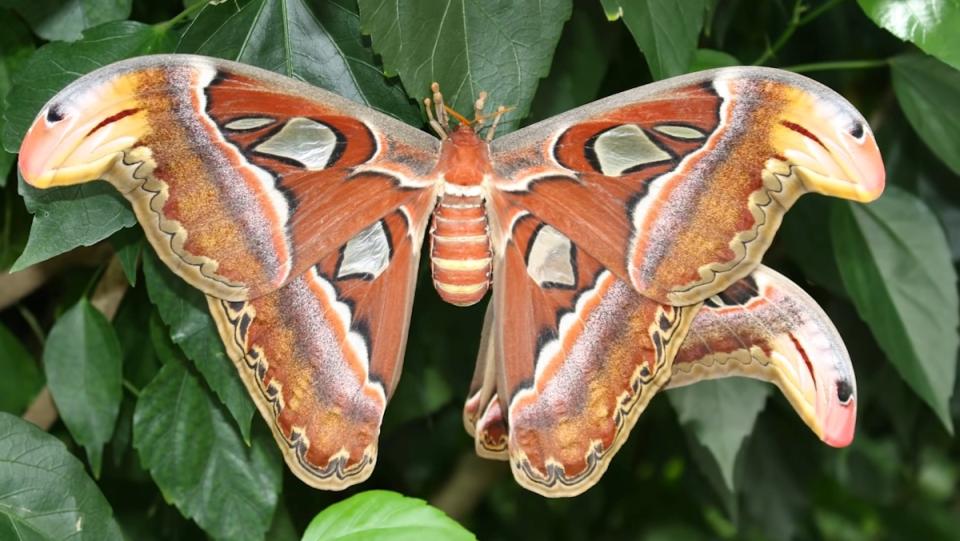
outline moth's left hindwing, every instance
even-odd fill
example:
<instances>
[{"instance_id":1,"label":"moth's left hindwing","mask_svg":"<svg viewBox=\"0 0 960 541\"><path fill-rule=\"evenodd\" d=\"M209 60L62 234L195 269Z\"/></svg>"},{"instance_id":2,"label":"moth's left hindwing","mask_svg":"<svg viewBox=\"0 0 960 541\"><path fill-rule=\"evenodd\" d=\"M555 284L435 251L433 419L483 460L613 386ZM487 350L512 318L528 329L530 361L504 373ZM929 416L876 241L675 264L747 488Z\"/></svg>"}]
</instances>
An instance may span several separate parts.
<instances>
[{"instance_id":1,"label":"moth's left hindwing","mask_svg":"<svg viewBox=\"0 0 960 541\"><path fill-rule=\"evenodd\" d=\"M498 433L507 430L507 448L515 479L527 488L547 496L576 495L597 482L649 400L669 378L671 361L685 334L696 307L673 307L645 298L560 232L526 212L518 212L502 221L509 225L495 267L493 298L495 319L488 343L495 348L491 358L496 364L498 407L488 404L476 418L477 445L497 457L506 449L496 445Z\"/></svg>"}]
</instances>

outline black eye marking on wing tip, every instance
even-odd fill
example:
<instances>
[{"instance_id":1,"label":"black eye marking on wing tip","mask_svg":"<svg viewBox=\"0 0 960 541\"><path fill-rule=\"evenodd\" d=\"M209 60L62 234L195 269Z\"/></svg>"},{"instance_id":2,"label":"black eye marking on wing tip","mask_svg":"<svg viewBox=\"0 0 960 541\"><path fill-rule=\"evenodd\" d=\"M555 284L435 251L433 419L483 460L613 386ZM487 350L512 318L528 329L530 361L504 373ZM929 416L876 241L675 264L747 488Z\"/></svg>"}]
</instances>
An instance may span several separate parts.
<instances>
[{"instance_id":1,"label":"black eye marking on wing tip","mask_svg":"<svg viewBox=\"0 0 960 541\"><path fill-rule=\"evenodd\" d=\"M837 390L837 397L840 402L844 404L848 403L851 399L853 395L853 389L851 384L846 380L839 380L836 382Z\"/></svg>"},{"instance_id":2,"label":"black eye marking on wing tip","mask_svg":"<svg viewBox=\"0 0 960 541\"><path fill-rule=\"evenodd\" d=\"M865 132L863 123L856 121L850 129L849 132L851 136L858 140L862 138Z\"/></svg>"},{"instance_id":3,"label":"black eye marking on wing tip","mask_svg":"<svg viewBox=\"0 0 960 541\"><path fill-rule=\"evenodd\" d=\"M61 121L65 117L62 111L58 105L51 105L48 110L46 116L46 121L51 124Z\"/></svg>"}]
</instances>

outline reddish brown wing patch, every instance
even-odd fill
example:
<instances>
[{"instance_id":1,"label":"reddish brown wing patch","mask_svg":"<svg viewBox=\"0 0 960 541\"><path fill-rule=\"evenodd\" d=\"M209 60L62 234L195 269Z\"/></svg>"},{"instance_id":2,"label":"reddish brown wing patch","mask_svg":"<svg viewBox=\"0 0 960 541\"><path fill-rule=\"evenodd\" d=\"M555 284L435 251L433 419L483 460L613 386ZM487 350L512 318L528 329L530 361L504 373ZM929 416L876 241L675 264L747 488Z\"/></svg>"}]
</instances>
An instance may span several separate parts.
<instances>
[{"instance_id":1,"label":"reddish brown wing patch","mask_svg":"<svg viewBox=\"0 0 960 541\"><path fill-rule=\"evenodd\" d=\"M650 100L610 110L599 116L578 121L562 131L556 139L547 139L542 147L510 149L494 156L500 172L506 180L502 194L505 203L524 208L570 237L575 243L586 248L596 259L622 279L629 280L627 256L633 233L632 210L647 194L649 181L677 168L687 156L704 146L719 124L719 110L722 100L708 85L695 85ZM612 145L605 139L619 135L622 140L633 141L636 149L647 153L635 157L636 164L618 162ZM517 191L510 186L512 180L531 176L540 178L528 184L527 190ZM565 168L552 173L537 164L554 162ZM620 135L615 131L625 126L636 127L637 131ZM686 138L676 135L686 129Z\"/></svg>"},{"instance_id":2,"label":"reddish brown wing patch","mask_svg":"<svg viewBox=\"0 0 960 541\"><path fill-rule=\"evenodd\" d=\"M206 89L208 113L220 126L226 140L241 150L250 162L273 177L276 189L288 203L292 211L287 229L294 252L291 268L293 275L353 237L361 229L416 197L419 191L400 188L398 176L416 177L429 169L436 157L388 137L378 138L364 122L332 107L294 95L278 93L275 89L258 84L256 80L230 73L221 73ZM309 140L299 140L296 134L283 136L293 122L315 126L306 134L312 136L321 129L330 135L332 148L324 151L326 158L320 168L298 155L297 143L310 149ZM392 162L377 172L360 172L355 167L392 154L404 157L403 161ZM247 119L271 120L251 129L230 129ZM267 146L278 139L277 150ZM269 110L264 110L264 103L270 103Z\"/></svg>"}]
</instances>

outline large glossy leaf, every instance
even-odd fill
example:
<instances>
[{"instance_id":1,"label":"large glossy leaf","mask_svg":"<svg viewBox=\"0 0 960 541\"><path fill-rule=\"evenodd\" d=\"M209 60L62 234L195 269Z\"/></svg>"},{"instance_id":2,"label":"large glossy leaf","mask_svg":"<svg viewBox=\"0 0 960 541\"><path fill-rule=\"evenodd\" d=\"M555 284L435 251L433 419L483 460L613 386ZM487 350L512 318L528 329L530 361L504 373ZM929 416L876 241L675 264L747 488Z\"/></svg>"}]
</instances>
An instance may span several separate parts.
<instances>
[{"instance_id":1,"label":"large glossy leaf","mask_svg":"<svg viewBox=\"0 0 960 541\"><path fill-rule=\"evenodd\" d=\"M859 4L870 18L877 24L904 40L913 42L921 49L960 70L960 3L955 0L858 0Z\"/></svg>"},{"instance_id":2,"label":"large glossy leaf","mask_svg":"<svg viewBox=\"0 0 960 541\"><path fill-rule=\"evenodd\" d=\"M106 318L85 299L81 299L78 303L65 312L55 323L46 340L43 357L48 386L62 418L76 441L85 447L94 475L99 476L103 446L113 434L122 395L122 356L119 342L113 328Z\"/></svg>"},{"instance_id":3,"label":"large glossy leaf","mask_svg":"<svg viewBox=\"0 0 960 541\"><path fill-rule=\"evenodd\" d=\"M4 124L3 115L5 108L6 96L12 86L12 78L33 51L32 37L29 30L8 10L0 9L0 20L5 21L4 31L0 33L0 133L2 133ZM15 162L16 156L0 148L0 187L5 185L10 170Z\"/></svg>"},{"instance_id":4,"label":"large glossy leaf","mask_svg":"<svg viewBox=\"0 0 960 541\"><path fill-rule=\"evenodd\" d=\"M373 55L362 43L355 1L308 2L304 0L249 0L208 5L186 29L176 51L194 53L240 61L303 80L383 111L415 124L421 123L418 112L397 84L390 83L376 66Z\"/></svg>"},{"instance_id":5,"label":"large glossy leaf","mask_svg":"<svg viewBox=\"0 0 960 541\"><path fill-rule=\"evenodd\" d=\"M93 481L87 476L83 466L65 447L62 442L29 423L9 414L0 412L0 540L45 540L110 541L123 539L108 502Z\"/></svg>"},{"instance_id":6,"label":"large glossy leaf","mask_svg":"<svg viewBox=\"0 0 960 541\"><path fill-rule=\"evenodd\" d=\"M686 73L694 57L700 32L703 25L708 3L707 0L688 0L679 2L672 0L644 0L640 1L620 0L601 0L609 20L616 20L622 18L645 57L651 72L655 79L662 79Z\"/></svg>"},{"instance_id":7,"label":"large glossy leaf","mask_svg":"<svg viewBox=\"0 0 960 541\"><path fill-rule=\"evenodd\" d=\"M960 175L960 101L956 100L960 92L960 72L930 57L914 54L895 57L891 62L894 89L899 103L911 125L931 150L956 173Z\"/></svg>"},{"instance_id":8,"label":"large glossy leaf","mask_svg":"<svg viewBox=\"0 0 960 541\"><path fill-rule=\"evenodd\" d=\"M176 276L159 261L152 250L144 250L144 275L150 299L157 307L160 316L170 329L170 337L193 362L208 384L226 406L236 421L245 440L249 442L251 421L254 411L254 406L232 362L227 356L213 321L209 314L204 295Z\"/></svg>"},{"instance_id":9,"label":"large glossy leaf","mask_svg":"<svg viewBox=\"0 0 960 541\"><path fill-rule=\"evenodd\" d=\"M43 378L36 362L20 342L4 325L0 324L0 374L4 374L0 379L0 411L16 414L22 413L43 385Z\"/></svg>"},{"instance_id":10,"label":"large glossy leaf","mask_svg":"<svg viewBox=\"0 0 960 541\"><path fill-rule=\"evenodd\" d=\"M763 410L772 388L769 384L745 378L727 378L700 382L689 386L669 390L667 394L679 420L712 455L718 465L727 489L734 490L734 467L741 448L746 438L752 431L758 415Z\"/></svg>"},{"instance_id":11,"label":"large glossy leaf","mask_svg":"<svg viewBox=\"0 0 960 541\"><path fill-rule=\"evenodd\" d=\"M14 9L27 20L34 32L44 39L52 41L73 41L81 38L81 34L84 30L107 22L125 19L130 15L132 0L0 0L0 5Z\"/></svg>"},{"instance_id":12,"label":"large glossy leaf","mask_svg":"<svg viewBox=\"0 0 960 541\"><path fill-rule=\"evenodd\" d=\"M213 537L220 539L262 539L272 520L281 486L282 462L273 439L263 430L257 432L251 446L247 446L220 406L181 362L172 359L167 361L155 378L141 393L134 414L134 443L143 464L149 471L166 498Z\"/></svg>"},{"instance_id":13,"label":"large glossy leaf","mask_svg":"<svg viewBox=\"0 0 960 541\"><path fill-rule=\"evenodd\" d=\"M957 331L960 311L957 288L957 277L944 233L932 211L918 198L896 187L889 187L886 194L871 205L837 204L831 220L835 254L843 281L861 317L867 322L879 344L902 376L919 396L934 410L948 430L953 430L949 410L949 400L954 388L959 339Z\"/></svg>"},{"instance_id":14,"label":"large glossy leaf","mask_svg":"<svg viewBox=\"0 0 960 541\"><path fill-rule=\"evenodd\" d=\"M398 74L408 94L420 100L428 96L432 82L440 82L446 103L470 118L480 90L489 93L488 109L502 104L513 108L497 130L500 134L516 127L518 122L528 114L539 79L547 75L563 24L571 13L571 0L542 0L538 2L521 2L478 0L431 2L412 0L359 0L362 30L371 37L374 50L381 56L388 75Z\"/></svg>"},{"instance_id":15,"label":"large glossy leaf","mask_svg":"<svg viewBox=\"0 0 960 541\"><path fill-rule=\"evenodd\" d=\"M395 492L376 490L361 493L326 508L312 520L303 536L303 541L361 541L381 539L389 539L393 541L451 541L476 539L472 534L442 512L419 499L407 497Z\"/></svg>"}]
</instances>

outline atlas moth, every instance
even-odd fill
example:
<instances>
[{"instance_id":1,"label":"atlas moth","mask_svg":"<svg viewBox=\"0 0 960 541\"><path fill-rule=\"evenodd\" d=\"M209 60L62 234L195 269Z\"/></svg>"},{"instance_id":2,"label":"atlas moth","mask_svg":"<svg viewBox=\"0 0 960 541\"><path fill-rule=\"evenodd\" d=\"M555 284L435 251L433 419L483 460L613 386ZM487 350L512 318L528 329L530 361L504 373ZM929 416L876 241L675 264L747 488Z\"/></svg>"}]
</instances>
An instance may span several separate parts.
<instances>
[{"instance_id":1,"label":"atlas moth","mask_svg":"<svg viewBox=\"0 0 960 541\"><path fill-rule=\"evenodd\" d=\"M437 88L426 106L439 138L319 88L246 65L200 56L160 55L122 61L84 76L60 92L40 112L22 143L19 164L23 179L39 189L105 179L126 196L158 257L185 281L205 293L224 346L294 473L314 488L341 489L367 479L375 464L381 418L398 382L423 239L427 235L433 282L442 299L460 305L476 303L492 287L474 376L464 410L464 421L480 455L507 460L519 484L545 496L574 496L596 483L652 397L661 389L737 374L774 382L813 431L829 445L846 446L853 436L857 402L854 375L844 344L824 312L799 287L759 262L788 208L804 193L813 192L866 202L880 196L885 176L875 139L863 117L838 94L807 78L775 69L738 67L688 74L617 94L495 139L479 102L476 124L464 119L454 128Z\"/></svg>"}]
</instances>

